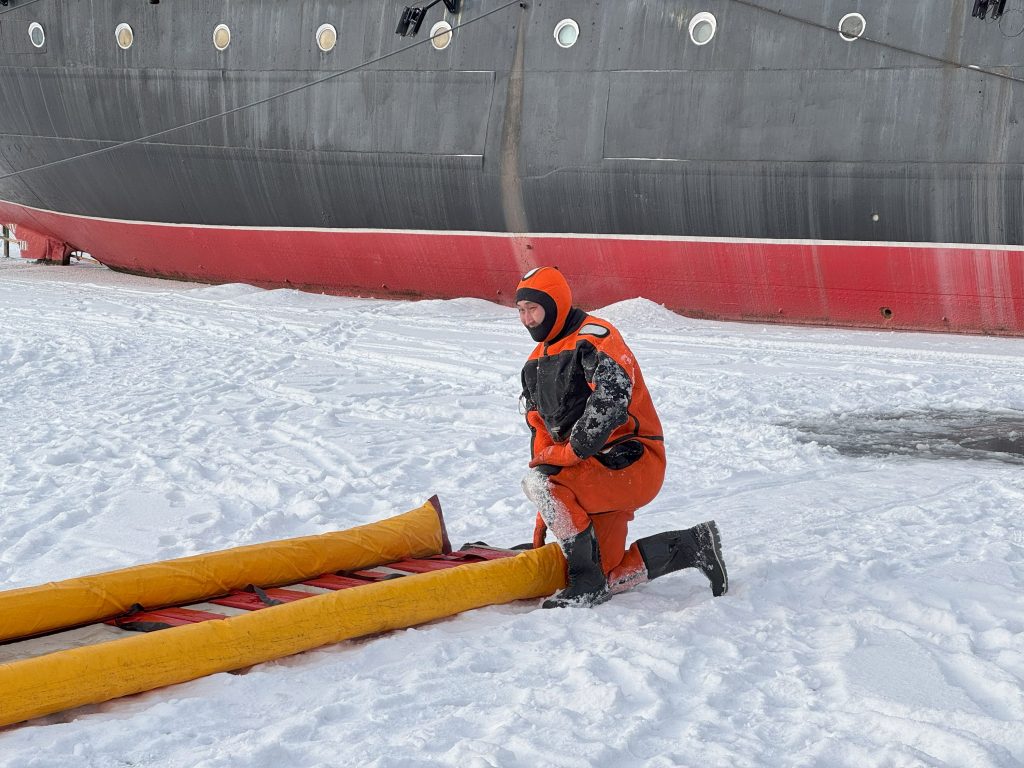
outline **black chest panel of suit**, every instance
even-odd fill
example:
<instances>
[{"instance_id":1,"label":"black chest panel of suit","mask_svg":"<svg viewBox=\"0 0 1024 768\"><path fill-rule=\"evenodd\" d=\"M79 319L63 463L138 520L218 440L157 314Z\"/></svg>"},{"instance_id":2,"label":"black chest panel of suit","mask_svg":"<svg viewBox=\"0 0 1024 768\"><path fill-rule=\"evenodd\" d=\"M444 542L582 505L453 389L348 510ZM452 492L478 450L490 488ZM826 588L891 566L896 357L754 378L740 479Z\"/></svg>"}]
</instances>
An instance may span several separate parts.
<instances>
[{"instance_id":1,"label":"black chest panel of suit","mask_svg":"<svg viewBox=\"0 0 1024 768\"><path fill-rule=\"evenodd\" d=\"M584 355L595 353L591 345L583 343L573 349L565 350L554 355L545 355L529 363L525 372L525 382L552 438L559 443L568 438L572 428L582 415L592 391L587 382L583 361Z\"/></svg>"}]
</instances>

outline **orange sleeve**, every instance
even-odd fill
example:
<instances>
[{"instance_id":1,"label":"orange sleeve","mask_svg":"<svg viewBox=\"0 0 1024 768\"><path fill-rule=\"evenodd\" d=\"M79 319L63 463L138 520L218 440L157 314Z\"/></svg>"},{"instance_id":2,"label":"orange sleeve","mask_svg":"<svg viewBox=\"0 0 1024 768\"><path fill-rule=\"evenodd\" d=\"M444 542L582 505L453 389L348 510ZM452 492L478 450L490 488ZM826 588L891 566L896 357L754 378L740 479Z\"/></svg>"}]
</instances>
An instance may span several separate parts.
<instances>
[{"instance_id":1,"label":"orange sleeve","mask_svg":"<svg viewBox=\"0 0 1024 768\"><path fill-rule=\"evenodd\" d=\"M531 444L531 459L535 456L542 450L554 444L554 442L550 435L544 422L538 411L534 410L529 410L526 415L527 421L532 433Z\"/></svg>"}]
</instances>

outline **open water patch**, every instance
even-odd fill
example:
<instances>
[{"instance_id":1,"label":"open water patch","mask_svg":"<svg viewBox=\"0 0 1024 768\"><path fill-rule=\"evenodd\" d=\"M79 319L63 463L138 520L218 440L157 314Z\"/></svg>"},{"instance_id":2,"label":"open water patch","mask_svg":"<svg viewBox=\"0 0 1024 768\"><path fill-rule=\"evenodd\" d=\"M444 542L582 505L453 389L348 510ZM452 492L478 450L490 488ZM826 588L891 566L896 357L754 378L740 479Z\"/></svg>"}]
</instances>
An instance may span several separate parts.
<instances>
[{"instance_id":1,"label":"open water patch","mask_svg":"<svg viewBox=\"0 0 1024 768\"><path fill-rule=\"evenodd\" d=\"M854 457L883 456L905 456L927 459L984 460L1024 465L1024 412L1016 411L947 410L927 409L893 412L854 412L826 417L821 419L784 422L779 424L796 430L801 441L831 447L842 455Z\"/></svg>"}]
</instances>

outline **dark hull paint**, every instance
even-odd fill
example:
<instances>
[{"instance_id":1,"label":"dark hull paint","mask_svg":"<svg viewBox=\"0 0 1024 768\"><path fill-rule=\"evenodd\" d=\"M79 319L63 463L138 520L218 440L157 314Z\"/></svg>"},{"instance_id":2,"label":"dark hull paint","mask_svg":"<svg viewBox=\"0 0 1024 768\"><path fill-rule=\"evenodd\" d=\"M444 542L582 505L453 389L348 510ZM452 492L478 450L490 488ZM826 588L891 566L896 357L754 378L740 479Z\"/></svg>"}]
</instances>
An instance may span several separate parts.
<instances>
[{"instance_id":1,"label":"dark hull paint","mask_svg":"<svg viewBox=\"0 0 1024 768\"><path fill-rule=\"evenodd\" d=\"M472 265L482 284L514 284L517 273L539 261L573 262L580 294L620 298L643 294L689 314L890 327L882 308L922 295L906 327L1024 334L1022 245L1024 241L1024 85L807 26L731 0L706 0L699 9L670 0L539 1L513 6L458 31L448 51L422 46L263 106L116 151L0 182L8 220L93 253L102 262L144 273L303 286L339 292L376 290L376 276L354 281L302 261L316 257L298 248L287 271L257 269L244 254L223 255L222 268L210 273L208 256L168 268L149 250L126 254L73 217L52 220L29 209L134 222L188 224L181 248L212 249L217 227L324 229L334 233L332 258L364 263L366 253L349 250L357 240L377 261L407 274L401 293L499 296L436 277ZM141 136L316 80L408 44L393 33L403 2L278 1L141 3L98 0L44 0L0 17L0 171L18 170ZM1005 24L970 20L970 0L936 0L923 12L917 3L859 2L871 37L914 51L1019 75L1024 73L1024 43ZM828 282L832 270L786 262L776 240L810 240L795 251L834 243L875 298L870 317L851 318L832 301L851 287ZM445 266L444 259L468 258L460 248L426 258L432 248L396 246L408 232L512 233L493 258ZM673 285L666 274L691 274L694 246L680 247L677 238L733 238L728 264L700 258L704 279ZM818 0L778 0L772 7L833 28L848 7ZM706 9L717 15L718 33L709 46L695 47L686 36L690 12ZM921 243L931 258L907 266L879 261L880 243ZM607 259L608 243L644 242L663 239L656 255ZM568 51L555 46L552 31L562 17L579 21L581 40ZM325 55L314 46L313 31L324 21L339 27L339 47ZM973 255L954 269L937 244L1012 246L1004 249L959 249ZM784 276L794 267L821 300L794 299ZM136 44L127 52L113 45L113 28L124 20L135 28ZM232 26L233 45L221 54L209 42L218 21ZM40 52L30 47L25 29L32 19L45 24L48 42ZM491 0L467 0L458 24L499 6ZM559 250L539 252L539 233L566 233ZM978 309L952 314L976 319L953 323L941 307L966 301ZM351 238L352 230L380 230L400 237ZM587 283L623 286L619 293L590 290ZM760 266L757 254L770 252L779 265ZM786 303L765 298L776 290Z\"/></svg>"}]
</instances>

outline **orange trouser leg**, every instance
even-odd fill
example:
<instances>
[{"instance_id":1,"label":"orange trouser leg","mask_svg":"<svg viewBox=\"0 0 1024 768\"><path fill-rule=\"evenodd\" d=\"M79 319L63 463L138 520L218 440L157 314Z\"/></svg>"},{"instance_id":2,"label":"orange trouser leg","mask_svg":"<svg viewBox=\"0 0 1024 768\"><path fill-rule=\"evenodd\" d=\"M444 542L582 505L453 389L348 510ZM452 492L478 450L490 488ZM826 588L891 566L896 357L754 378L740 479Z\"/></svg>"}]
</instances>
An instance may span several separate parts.
<instances>
[{"instance_id":1,"label":"orange trouser leg","mask_svg":"<svg viewBox=\"0 0 1024 768\"><path fill-rule=\"evenodd\" d=\"M658 493L664 480L665 462L663 446L657 445L648 448L638 461L623 470L610 470L592 458L572 467L563 468L557 475L547 476L533 470L524 478L523 485L525 493L537 506L541 519L560 542L572 538L593 523L600 547L602 564L607 574L623 560L628 524L635 510L651 501Z\"/></svg>"},{"instance_id":2,"label":"orange trouser leg","mask_svg":"<svg viewBox=\"0 0 1024 768\"><path fill-rule=\"evenodd\" d=\"M593 523L600 550L603 570L607 574L617 567L624 551L628 528L628 524L634 517L634 513L630 511L600 513L587 516L588 523ZM535 548L543 547L547 525L542 516L538 514L535 524L533 544Z\"/></svg>"},{"instance_id":3,"label":"orange trouser leg","mask_svg":"<svg viewBox=\"0 0 1024 768\"><path fill-rule=\"evenodd\" d=\"M627 534L628 524L634 517L633 511L599 513L589 517L593 523L601 554L602 567L606 576L619 565L624 553Z\"/></svg>"},{"instance_id":4,"label":"orange trouser leg","mask_svg":"<svg viewBox=\"0 0 1024 768\"><path fill-rule=\"evenodd\" d=\"M615 568L606 571L610 590L614 594L630 589L648 580L646 566L635 542L625 553Z\"/></svg>"}]
</instances>

